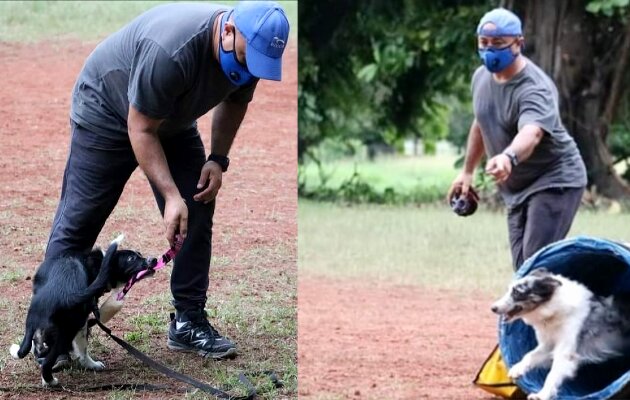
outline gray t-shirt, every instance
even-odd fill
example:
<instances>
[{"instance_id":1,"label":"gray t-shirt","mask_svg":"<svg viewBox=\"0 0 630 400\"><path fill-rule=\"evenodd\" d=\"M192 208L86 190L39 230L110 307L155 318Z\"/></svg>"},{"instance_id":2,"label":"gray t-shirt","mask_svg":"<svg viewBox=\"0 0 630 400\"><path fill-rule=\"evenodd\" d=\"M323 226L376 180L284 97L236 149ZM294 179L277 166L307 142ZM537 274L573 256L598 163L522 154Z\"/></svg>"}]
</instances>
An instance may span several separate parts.
<instances>
[{"instance_id":1,"label":"gray t-shirt","mask_svg":"<svg viewBox=\"0 0 630 400\"><path fill-rule=\"evenodd\" d=\"M232 84L225 75L213 53L213 23L219 12L230 9L222 6L199 3L194 4L174 3L154 7L142 14L98 45L87 59L73 89L70 117L84 127L97 133L116 138L127 135L127 118L130 104L147 116L156 119L165 119L159 130L160 136L168 136L196 126L196 120L222 101L229 101L245 103L251 101L257 82L241 88Z\"/></svg>"},{"instance_id":2,"label":"gray t-shirt","mask_svg":"<svg viewBox=\"0 0 630 400\"><path fill-rule=\"evenodd\" d=\"M509 146L520 129L527 124L537 125L544 131L544 135L530 157L513 168L511 175L505 183L498 186L507 207L517 206L533 193L550 188L565 187L582 187L586 185L586 169L576 144L561 122L557 90L551 79L537 66L527 58L525 68L506 83L497 83L487 69L482 66L475 71L472 81L473 106L475 116L480 126L486 153L489 158L501 153Z\"/></svg>"}]
</instances>

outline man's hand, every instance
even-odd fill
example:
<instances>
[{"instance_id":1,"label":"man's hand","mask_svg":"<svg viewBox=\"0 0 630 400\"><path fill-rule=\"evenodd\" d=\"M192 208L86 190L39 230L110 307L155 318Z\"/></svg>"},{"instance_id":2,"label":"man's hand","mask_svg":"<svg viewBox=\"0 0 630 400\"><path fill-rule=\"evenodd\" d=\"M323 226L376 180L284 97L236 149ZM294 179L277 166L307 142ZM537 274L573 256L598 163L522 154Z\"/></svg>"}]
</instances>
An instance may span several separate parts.
<instances>
[{"instance_id":1,"label":"man's hand","mask_svg":"<svg viewBox=\"0 0 630 400\"><path fill-rule=\"evenodd\" d=\"M202 189L207 183L207 187L202 191L193 196L194 201L203 201L205 205L214 200L222 184L222 169L220 165L213 161L207 161L202 168L197 186L197 189Z\"/></svg>"},{"instance_id":2,"label":"man's hand","mask_svg":"<svg viewBox=\"0 0 630 400\"><path fill-rule=\"evenodd\" d=\"M164 222L166 230L166 237L171 247L175 247L176 235L180 234L182 242L186 238L187 234L188 210L184 200L180 197L173 197L165 200L164 218Z\"/></svg>"},{"instance_id":3,"label":"man's hand","mask_svg":"<svg viewBox=\"0 0 630 400\"><path fill-rule=\"evenodd\" d=\"M446 200L450 204L452 198L457 195L467 196L473 181L473 177L472 173L462 171L458 176L453 182L447 194Z\"/></svg>"},{"instance_id":4,"label":"man's hand","mask_svg":"<svg viewBox=\"0 0 630 400\"><path fill-rule=\"evenodd\" d=\"M510 158L505 154L502 153L495 156L488 161L486 165L485 172L493 176L493 177L497 183L502 183L506 181L509 177L512 170L512 166Z\"/></svg>"}]
</instances>

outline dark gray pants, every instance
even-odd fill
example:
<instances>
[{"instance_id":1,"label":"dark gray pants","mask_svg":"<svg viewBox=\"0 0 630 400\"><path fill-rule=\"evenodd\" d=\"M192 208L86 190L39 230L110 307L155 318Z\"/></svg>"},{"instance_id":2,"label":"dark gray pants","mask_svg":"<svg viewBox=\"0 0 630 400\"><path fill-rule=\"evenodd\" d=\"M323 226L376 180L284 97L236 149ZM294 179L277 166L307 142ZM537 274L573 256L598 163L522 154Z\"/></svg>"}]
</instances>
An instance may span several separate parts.
<instances>
[{"instance_id":1,"label":"dark gray pants","mask_svg":"<svg viewBox=\"0 0 630 400\"><path fill-rule=\"evenodd\" d=\"M71 121L72 138L70 151L63 178L61 197L53 223L46 251L47 258L70 252L83 252L92 248L102 228L118 201L125 185L137 165L128 137L117 140L93 133ZM205 152L198 130L193 129L161 141L174 180L188 207L188 234L182 248L175 259L171 280L171 289L176 309L180 311L205 306L208 283L211 249L212 218L214 210L214 201L207 205L194 201L192 197L198 190L196 186L202 166L205 162ZM153 188L154 197L163 216L165 199Z\"/></svg>"},{"instance_id":2,"label":"dark gray pants","mask_svg":"<svg viewBox=\"0 0 630 400\"><path fill-rule=\"evenodd\" d=\"M546 245L565 238L570 228L579 207L584 190L584 188L553 188L538 192L530 196L523 204L508 210L508 228L514 269L518 270L524 261Z\"/></svg>"}]
</instances>

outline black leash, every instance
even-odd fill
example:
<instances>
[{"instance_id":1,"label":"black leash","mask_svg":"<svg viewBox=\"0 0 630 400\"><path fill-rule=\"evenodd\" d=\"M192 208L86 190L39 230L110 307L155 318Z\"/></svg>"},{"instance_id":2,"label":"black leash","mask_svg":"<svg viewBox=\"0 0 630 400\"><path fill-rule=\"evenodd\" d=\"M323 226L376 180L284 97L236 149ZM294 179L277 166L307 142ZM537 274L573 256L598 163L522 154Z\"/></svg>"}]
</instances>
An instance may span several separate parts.
<instances>
[{"instance_id":1,"label":"black leash","mask_svg":"<svg viewBox=\"0 0 630 400\"><path fill-rule=\"evenodd\" d=\"M232 396L228 393L186 375L173 370L166 366L152 359L122 339L114 335L109 328L102 324L99 320L93 319L94 323L100 327L108 336L122 347L131 355L143 362L148 366L169 377L188 384L214 396L220 399L237 400L254 400L257 394L257 390L242 371L239 375L239 380L243 385L247 387L248 393L244 396ZM272 382L275 388L281 388L283 385L272 371L263 371L254 375L267 375ZM144 385L153 388L156 386L150 385ZM143 385L135 385L137 387Z\"/></svg>"}]
</instances>

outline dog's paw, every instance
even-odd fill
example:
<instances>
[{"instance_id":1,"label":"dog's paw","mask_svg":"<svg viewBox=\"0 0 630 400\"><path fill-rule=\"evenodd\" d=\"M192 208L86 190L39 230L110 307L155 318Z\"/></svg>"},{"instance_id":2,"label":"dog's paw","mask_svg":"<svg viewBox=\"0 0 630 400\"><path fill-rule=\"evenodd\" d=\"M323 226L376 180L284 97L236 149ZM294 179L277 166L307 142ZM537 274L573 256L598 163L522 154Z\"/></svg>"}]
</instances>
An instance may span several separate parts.
<instances>
[{"instance_id":1,"label":"dog's paw","mask_svg":"<svg viewBox=\"0 0 630 400\"><path fill-rule=\"evenodd\" d=\"M90 369L98 371L101 371L105 369L105 365L103 362L99 361L94 361L91 368Z\"/></svg>"},{"instance_id":2,"label":"dog's paw","mask_svg":"<svg viewBox=\"0 0 630 400\"><path fill-rule=\"evenodd\" d=\"M547 394L542 391L541 392L529 394L527 398L529 400L550 400L554 397L551 395Z\"/></svg>"},{"instance_id":3,"label":"dog's paw","mask_svg":"<svg viewBox=\"0 0 630 400\"><path fill-rule=\"evenodd\" d=\"M42 386L45 387L55 387L59 385L59 382L57 378L53 377L52 381L48 382L47 383L43 377L42 380Z\"/></svg>"},{"instance_id":4,"label":"dog's paw","mask_svg":"<svg viewBox=\"0 0 630 400\"><path fill-rule=\"evenodd\" d=\"M91 370L97 371L101 371L105 369L105 365L103 362L99 361L95 361L90 358L87 359L81 362L81 365L85 368Z\"/></svg>"},{"instance_id":5,"label":"dog's paw","mask_svg":"<svg viewBox=\"0 0 630 400\"><path fill-rule=\"evenodd\" d=\"M18 351L19 351L20 346L16 344L12 344L10 347L9 351L12 357L16 359L19 359Z\"/></svg>"},{"instance_id":6,"label":"dog's paw","mask_svg":"<svg viewBox=\"0 0 630 400\"><path fill-rule=\"evenodd\" d=\"M526 370L525 365L521 363L518 363L511 367L508 373L508 377L512 379L513 380L515 380L521 377L525 374Z\"/></svg>"}]
</instances>

